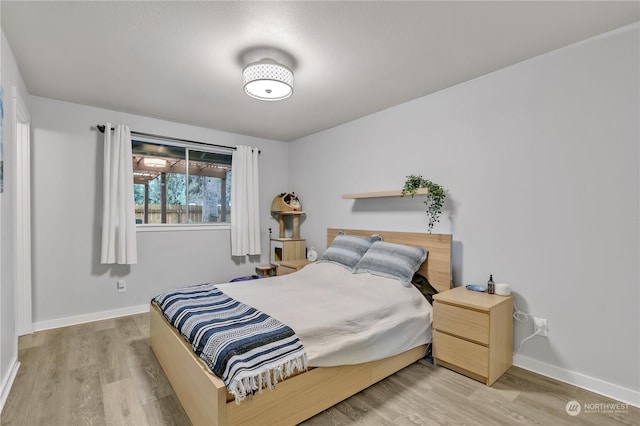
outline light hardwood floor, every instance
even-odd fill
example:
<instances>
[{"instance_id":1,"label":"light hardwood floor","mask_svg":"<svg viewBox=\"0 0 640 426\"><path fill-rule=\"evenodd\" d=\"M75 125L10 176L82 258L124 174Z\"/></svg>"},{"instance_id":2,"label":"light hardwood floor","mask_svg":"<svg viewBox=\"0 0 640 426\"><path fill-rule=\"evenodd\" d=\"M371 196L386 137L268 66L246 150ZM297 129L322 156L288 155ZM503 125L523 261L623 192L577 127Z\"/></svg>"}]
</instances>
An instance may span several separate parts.
<instances>
[{"instance_id":1,"label":"light hardwood floor","mask_svg":"<svg viewBox=\"0 0 640 426\"><path fill-rule=\"evenodd\" d=\"M1 425L39 426L108 425L190 425L189 421L149 347L148 314L136 315L41 332L20 338L19 347L20 369L1 416ZM640 425L640 410L631 406L611 412L601 409L571 417L565 411L566 403L574 399L581 404L603 404L616 402L602 396L513 367L490 388L480 383L443 368L419 361L360 393L306 421L305 425L498 425L524 424L551 425Z\"/></svg>"}]
</instances>

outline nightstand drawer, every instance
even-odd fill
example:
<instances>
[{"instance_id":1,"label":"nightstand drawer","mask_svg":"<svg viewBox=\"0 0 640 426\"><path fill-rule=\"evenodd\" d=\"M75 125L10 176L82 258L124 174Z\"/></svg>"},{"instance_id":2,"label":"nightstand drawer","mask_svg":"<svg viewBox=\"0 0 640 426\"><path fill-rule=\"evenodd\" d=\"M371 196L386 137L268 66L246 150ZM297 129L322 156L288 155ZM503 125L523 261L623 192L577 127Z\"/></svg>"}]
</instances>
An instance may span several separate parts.
<instances>
[{"instance_id":1,"label":"nightstand drawer","mask_svg":"<svg viewBox=\"0 0 640 426\"><path fill-rule=\"evenodd\" d=\"M459 307L435 301L434 306L434 329L465 338L480 343L487 345L489 344L489 314Z\"/></svg>"},{"instance_id":2,"label":"nightstand drawer","mask_svg":"<svg viewBox=\"0 0 640 426\"><path fill-rule=\"evenodd\" d=\"M298 259L294 260L282 261L277 267L276 275L281 276L279 275L284 275L292 273L300 270L309 264L314 262L309 261L306 259Z\"/></svg>"},{"instance_id":3,"label":"nightstand drawer","mask_svg":"<svg viewBox=\"0 0 640 426\"><path fill-rule=\"evenodd\" d=\"M280 264L277 268L277 274L275 275L279 276L289 274L297 271L297 269L281 265Z\"/></svg>"},{"instance_id":4,"label":"nightstand drawer","mask_svg":"<svg viewBox=\"0 0 640 426\"><path fill-rule=\"evenodd\" d=\"M443 333L433 330L433 344L434 356L436 363L441 360L445 362L465 369L482 377L488 377L488 347L484 346Z\"/></svg>"}]
</instances>

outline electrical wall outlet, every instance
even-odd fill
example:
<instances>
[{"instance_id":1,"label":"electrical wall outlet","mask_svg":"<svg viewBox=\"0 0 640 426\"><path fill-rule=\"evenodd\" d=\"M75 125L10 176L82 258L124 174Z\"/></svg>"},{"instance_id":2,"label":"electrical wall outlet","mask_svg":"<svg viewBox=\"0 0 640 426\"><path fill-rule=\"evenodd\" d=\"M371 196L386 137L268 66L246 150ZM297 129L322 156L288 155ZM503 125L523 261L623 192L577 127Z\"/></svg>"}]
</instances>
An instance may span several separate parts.
<instances>
[{"instance_id":1,"label":"electrical wall outlet","mask_svg":"<svg viewBox=\"0 0 640 426\"><path fill-rule=\"evenodd\" d=\"M118 280L117 283L117 291L120 292L126 292L126 286L127 288L126 281L122 280Z\"/></svg>"},{"instance_id":2,"label":"electrical wall outlet","mask_svg":"<svg viewBox=\"0 0 640 426\"><path fill-rule=\"evenodd\" d=\"M533 318L534 326L534 333L536 333L540 336L548 337L548 324L547 319L539 318L540 317L535 317Z\"/></svg>"}]
</instances>

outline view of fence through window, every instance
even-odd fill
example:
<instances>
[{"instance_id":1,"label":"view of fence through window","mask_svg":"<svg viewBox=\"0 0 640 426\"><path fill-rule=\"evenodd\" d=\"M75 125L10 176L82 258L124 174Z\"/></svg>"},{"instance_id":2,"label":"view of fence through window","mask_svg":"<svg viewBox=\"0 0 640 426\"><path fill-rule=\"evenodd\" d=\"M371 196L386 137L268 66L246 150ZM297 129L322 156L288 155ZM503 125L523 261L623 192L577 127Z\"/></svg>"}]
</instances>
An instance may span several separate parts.
<instances>
[{"instance_id":1,"label":"view of fence through window","mask_svg":"<svg viewBox=\"0 0 640 426\"><path fill-rule=\"evenodd\" d=\"M137 141L132 141L136 224L147 224L225 223L230 221L231 154L204 150L200 148L194 149L190 147Z\"/></svg>"}]
</instances>

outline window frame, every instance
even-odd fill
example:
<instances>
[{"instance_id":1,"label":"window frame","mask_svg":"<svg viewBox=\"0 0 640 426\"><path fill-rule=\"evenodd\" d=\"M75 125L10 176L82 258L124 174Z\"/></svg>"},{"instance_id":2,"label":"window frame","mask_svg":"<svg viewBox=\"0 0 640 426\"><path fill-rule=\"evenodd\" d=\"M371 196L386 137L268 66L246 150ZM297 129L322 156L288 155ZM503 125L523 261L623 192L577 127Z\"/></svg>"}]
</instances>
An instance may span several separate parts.
<instances>
[{"instance_id":1,"label":"window frame","mask_svg":"<svg viewBox=\"0 0 640 426\"><path fill-rule=\"evenodd\" d=\"M131 142L139 142L177 147L185 149L185 161L187 165L185 176L185 192L188 198L189 184L189 176L188 172L189 156L189 150L229 155L231 157L232 153L235 149L231 147L227 148L203 143L192 143L172 140L159 137L155 137L132 135ZM201 231L230 230L231 226L230 219L230 214L227 222L180 223L136 223L136 232L169 232L192 231ZM231 202L231 192L229 190L228 197ZM189 201L186 198L185 202Z\"/></svg>"}]
</instances>

